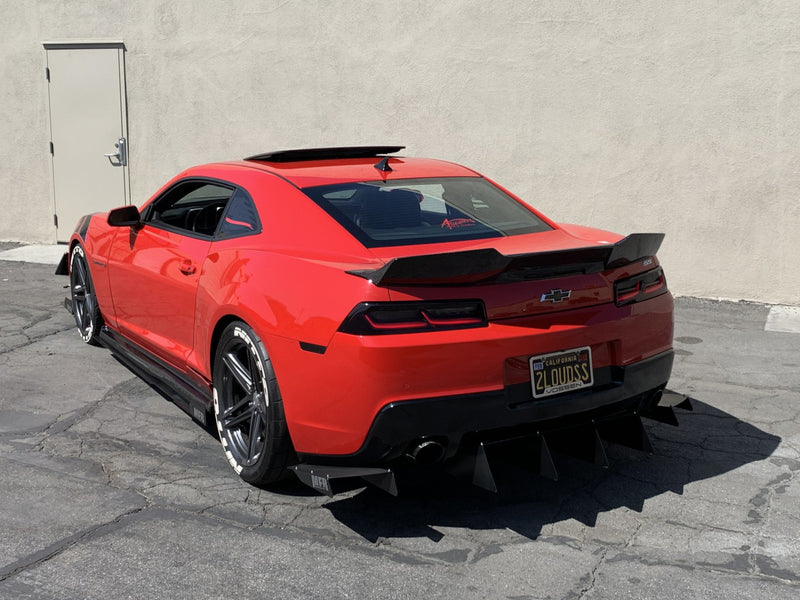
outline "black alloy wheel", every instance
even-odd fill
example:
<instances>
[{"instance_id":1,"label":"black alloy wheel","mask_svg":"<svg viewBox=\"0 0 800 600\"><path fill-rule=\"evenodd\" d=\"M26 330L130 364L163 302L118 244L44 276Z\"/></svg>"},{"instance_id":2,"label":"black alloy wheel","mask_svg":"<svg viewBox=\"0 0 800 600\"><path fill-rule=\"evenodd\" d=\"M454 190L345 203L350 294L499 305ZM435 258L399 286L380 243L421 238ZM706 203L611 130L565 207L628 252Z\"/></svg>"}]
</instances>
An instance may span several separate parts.
<instances>
[{"instance_id":1,"label":"black alloy wheel","mask_svg":"<svg viewBox=\"0 0 800 600\"><path fill-rule=\"evenodd\" d=\"M280 479L284 473L291 451L291 445L285 420L282 401L274 371L263 344L252 328L241 322L234 322L227 326L222 334L216 352L213 373L214 412L221 443L229 463L243 480L255 485L265 485Z\"/></svg>"},{"instance_id":2,"label":"black alloy wheel","mask_svg":"<svg viewBox=\"0 0 800 600\"><path fill-rule=\"evenodd\" d=\"M72 304L72 309L78 331L84 342L94 345L98 345L98 338L102 324L102 320L85 254L82 246L76 245L72 251L70 265L70 285Z\"/></svg>"}]
</instances>

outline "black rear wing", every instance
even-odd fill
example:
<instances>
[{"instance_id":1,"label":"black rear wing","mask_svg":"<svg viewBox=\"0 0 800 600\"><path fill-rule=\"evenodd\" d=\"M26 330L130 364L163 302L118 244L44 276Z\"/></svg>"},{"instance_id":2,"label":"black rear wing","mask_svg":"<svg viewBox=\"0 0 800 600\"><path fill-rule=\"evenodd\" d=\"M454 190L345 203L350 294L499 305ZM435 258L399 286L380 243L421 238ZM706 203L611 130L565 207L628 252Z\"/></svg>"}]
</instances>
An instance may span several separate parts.
<instances>
[{"instance_id":1,"label":"black rear wing","mask_svg":"<svg viewBox=\"0 0 800 600\"><path fill-rule=\"evenodd\" d=\"M664 239L664 233L634 233L614 244L593 246L581 248L506 256L492 248L448 253L413 256L392 259L380 269L347 271L347 273L367 279L378 286L401 285L450 285L530 280L600 272L655 255Z\"/></svg>"},{"instance_id":2,"label":"black rear wing","mask_svg":"<svg viewBox=\"0 0 800 600\"><path fill-rule=\"evenodd\" d=\"M406 147L397 145L398 146L370 146L336 147L316 148L275 151L256 155L245 158L246 161L255 161L276 162L280 163L289 162L310 161L336 159L359 158L371 158L398 152Z\"/></svg>"}]
</instances>

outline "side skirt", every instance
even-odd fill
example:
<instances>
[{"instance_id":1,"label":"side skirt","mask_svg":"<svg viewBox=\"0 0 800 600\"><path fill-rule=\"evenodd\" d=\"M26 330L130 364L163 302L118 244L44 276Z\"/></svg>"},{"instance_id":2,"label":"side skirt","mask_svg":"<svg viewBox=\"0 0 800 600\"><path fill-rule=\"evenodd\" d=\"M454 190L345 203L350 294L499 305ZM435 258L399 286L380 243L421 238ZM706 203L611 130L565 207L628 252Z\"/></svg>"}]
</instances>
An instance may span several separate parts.
<instances>
[{"instance_id":1,"label":"side skirt","mask_svg":"<svg viewBox=\"0 0 800 600\"><path fill-rule=\"evenodd\" d=\"M196 381L158 358L120 334L104 326L100 332L99 341L113 353L123 364L172 401L202 425L207 426L208 416L213 409L213 398L210 384Z\"/></svg>"}]
</instances>

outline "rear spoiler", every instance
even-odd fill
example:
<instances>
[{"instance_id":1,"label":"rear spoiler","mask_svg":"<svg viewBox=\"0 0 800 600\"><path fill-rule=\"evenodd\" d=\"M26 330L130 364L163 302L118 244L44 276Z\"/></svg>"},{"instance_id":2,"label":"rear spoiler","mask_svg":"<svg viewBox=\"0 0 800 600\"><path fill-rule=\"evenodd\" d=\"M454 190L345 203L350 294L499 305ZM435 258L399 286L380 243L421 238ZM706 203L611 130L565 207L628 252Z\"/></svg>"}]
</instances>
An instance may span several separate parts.
<instances>
[{"instance_id":1,"label":"rear spoiler","mask_svg":"<svg viewBox=\"0 0 800 600\"><path fill-rule=\"evenodd\" d=\"M542 279L578 274L596 273L634 262L639 259L656 255L664 237L664 233L635 233L614 244L593 246L581 248L506 256L492 248L466 251L394 258L378 270L351 270L346 273L367 279L378 286L401 285L449 285Z\"/></svg>"}]
</instances>

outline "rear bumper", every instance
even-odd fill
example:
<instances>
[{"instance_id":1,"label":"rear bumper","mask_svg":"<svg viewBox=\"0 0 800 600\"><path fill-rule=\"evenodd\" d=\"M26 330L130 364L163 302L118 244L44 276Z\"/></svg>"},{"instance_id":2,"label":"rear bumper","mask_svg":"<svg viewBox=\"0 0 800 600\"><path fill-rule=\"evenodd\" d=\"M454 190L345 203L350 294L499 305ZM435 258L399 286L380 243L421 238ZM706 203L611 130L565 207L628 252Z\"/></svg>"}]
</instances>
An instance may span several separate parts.
<instances>
[{"instance_id":1,"label":"rear bumper","mask_svg":"<svg viewBox=\"0 0 800 600\"><path fill-rule=\"evenodd\" d=\"M299 454L302 461L322 464L359 465L385 463L403 454L410 445L424 438L435 438L445 444L447 456L451 456L457 452L465 436L486 440L508 431L545 431L557 429L577 423L614 418L624 414L645 413L654 408L669 379L675 353L671 350L625 367L608 367L595 370L595 387L590 390L539 400L531 400L530 383L510 385L500 391L393 402L383 407L375 418L365 441L358 451L349 455L327 455Z\"/></svg>"},{"instance_id":2,"label":"rear bumper","mask_svg":"<svg viewBox=\"0 0 800 600\"><path fill-rule=\"evenodd\" d=\"M327 347L314 351L294 340L272 336L264 340L280 384L289 429L296 451L305 455L350 456L366 448L384 410L399 411L391 419L406 420L400 405L412 406L443 398L442 421L455 424L476 410L490 418L487 426L495 427L556 417L562 405L571 406L566 412L580 411L633 396L668 382L668 364L650 379L650 388L625 381L639 378L633 374L651 359L671 350L673 330L672 299L669 293L650 300L622 307L606 304L523 318L492 321L487 327L448 331L377 336L360 336L336 333ZM544 404L532 401L530 357L552 351L590 346L595 384L591 391L578 396L561 396ZM446 433L458 430L454 427L435 428ZM424 429L416 437L428 434Z\"/></svg>"}]
</instances>

